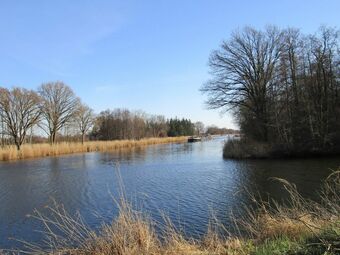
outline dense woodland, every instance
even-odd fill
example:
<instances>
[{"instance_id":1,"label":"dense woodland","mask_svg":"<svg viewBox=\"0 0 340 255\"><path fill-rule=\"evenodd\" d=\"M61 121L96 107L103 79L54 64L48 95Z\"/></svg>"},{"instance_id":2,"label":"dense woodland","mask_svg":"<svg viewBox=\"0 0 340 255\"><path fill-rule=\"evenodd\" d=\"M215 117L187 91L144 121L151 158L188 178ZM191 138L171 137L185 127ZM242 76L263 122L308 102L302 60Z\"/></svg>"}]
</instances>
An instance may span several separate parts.
<instances>
[{"instance_id":1,"label":"dense woodland","mask_svg":"<svg viewBox=\"0 0 340 255\"><path fill-rule=\"evenodd\" d=\"M261 143L270 144L278 150L288 152L339 151L340 141L340 56L339 31L333 28L322 27L314 34L305 35L297 29L290 28L284 29L270 26L263 30L259 30L249 27L234 32L227 41L223 41L219 49L212 52L209 63L212 78L200 88L208 97L207 103L210 108L225 111L232 111L235 115L245 139Z\"/></svg>"},{"instance_id":2,"label":"dense woodland","mask_svg":"<svg viewBox=\"0 0 340 255\"><path fill-rule=\"evenodd\" d=\"M202 122L193 123L187 119L167 119L163 116L159 115L151 115L141 111L131 111L127 109L117 109L104 111L96 115L92 109L81 101L75 94L70 87L62 82L52 82L43 84L35 91L17 87L10 89L0 87L0 141L2 146L9 144L15 144L19 151L22 144L28 142L34 143L41 142L47 142L47 136L49 141L52 145L58 141L80 141L84 142L86 138L93 140L139 139L150 137L183 136L198 134L204 132L204 126Z\"/></svg>"}]
</instances>

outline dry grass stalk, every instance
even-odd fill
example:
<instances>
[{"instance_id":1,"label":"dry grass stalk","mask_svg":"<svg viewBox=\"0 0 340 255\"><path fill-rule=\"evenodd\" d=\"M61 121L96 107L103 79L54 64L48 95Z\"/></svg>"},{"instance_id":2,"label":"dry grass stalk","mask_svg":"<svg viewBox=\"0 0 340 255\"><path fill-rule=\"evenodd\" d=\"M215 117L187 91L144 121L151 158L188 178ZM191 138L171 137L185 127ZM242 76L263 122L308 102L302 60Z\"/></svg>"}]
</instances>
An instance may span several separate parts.
<instances>
[{"instance_id":1,"label":"dry grass stalk","mask_svg":"<svg viewBox=\"0 0 340 255\"><path fill-rule=\"evenodd\" d=\"M69 143L65 142L59 143L52 145L46 143L42 144L24 144L19 152L15 146L7 146L3 148L0 148L0 161L4 161L22 159L41 157L64 155L65 154L79 153L99 151L103 152L117 150L117 149L132 148L150 145L168 143L172 143L183 142L187 140L187 137L168 137L164 138L149 138L138 140L126 140L104 141L88 141L83 144L79 142L71 142Z\"/></svg>"},{"instance_id":2,"label":"dry grass stalk","mask_svg":"<svg viewBox=\"0 0 340 255\"><path fill-rule=\"evenodd\" d=\"M253 197L253 201L257 203L256 208L259 208L255 210L247 208L246 216L242 219L236 221L237 226L243 229L255 240L260 242L264 240L282 237L284 236L293 239L298 239L304 236L311 234L317 235L320 230L331 223L339 222L340 218L340 170L333 172L325 181L321 193L321 202L317 202L304 199L299 193L296 186L283 179L272 178L281 183L289 195L289 201L285 204L279 204L275 201L267 202L263 200Z\"/></svg>"}]
</instances>

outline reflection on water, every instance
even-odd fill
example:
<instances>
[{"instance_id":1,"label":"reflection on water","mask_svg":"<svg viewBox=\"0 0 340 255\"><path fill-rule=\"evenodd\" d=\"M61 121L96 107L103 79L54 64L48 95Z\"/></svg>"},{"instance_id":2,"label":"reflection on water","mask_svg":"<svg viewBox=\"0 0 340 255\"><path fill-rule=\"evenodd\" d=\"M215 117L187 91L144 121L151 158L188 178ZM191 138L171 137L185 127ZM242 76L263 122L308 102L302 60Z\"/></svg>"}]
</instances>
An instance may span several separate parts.
<instances>
[{"instance_id":1,"label":"reflection on water","mask_svg":"<svg viewBox=\"0 0 340 255\"><path fill-rule=\"evenodd\" d=\"M281 177L293 182L305 196L315 197L321 182L329 173L331 168L336 169L340 164L340 159L270 160L251 160L245 161L223 160L222 155L223 138L217 138L208 142L160 145L123 150L110 153L92 153L14 162L4 162L0 164L0 248L8 248L19 244L7 238L11 237L33 241L40 241L42 236L36 231L41 227L39 223L26 216L36 208L41 211L54 199L72 213L79 211L90 226L94 228L99 227L102 221L110 221L118 213L111 196L118 196L119 190L116 168L118 164L127 196L139 208L150 214L154 219L161 221L161 212L166 212L178 227L179 226L189 235L200 235L205 231L209 216L212 211L228 225L230 212L242 213L241 205L249 203L249 198L241 190L258 191L263 195L268 194L277 199L285 198L280 185L270 180L270 177Z\"/></svg>"}]
</instances>

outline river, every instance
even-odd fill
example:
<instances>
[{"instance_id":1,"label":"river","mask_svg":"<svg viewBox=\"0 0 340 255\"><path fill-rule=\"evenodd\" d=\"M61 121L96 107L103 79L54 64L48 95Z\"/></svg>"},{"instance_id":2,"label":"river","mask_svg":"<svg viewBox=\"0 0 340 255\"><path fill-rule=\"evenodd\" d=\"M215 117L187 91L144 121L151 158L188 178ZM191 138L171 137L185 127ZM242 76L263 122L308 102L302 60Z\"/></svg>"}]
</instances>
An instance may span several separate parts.
<instances>
[{"instance_id":1,"label":"river","mask_svg":"<svg viewBox=\"0 0 340 255\"><path fill-rule=\"evenodd\" d=\"M102 222L110 222L117 214L117 207L112 198L118 198L120 183L123 183L126 196L137 208L147 213L154 219L161 222L163 212L187 235L197 237L206 231L208 221L212 213L228 227L231 223L230 214L242 214L243 204L249 204L249 196L243 191L258 192L263 195L270 194L273 198L281 200L287 196L278 182L273 181L270 177L279 177L295 183L299 191L306 197L316 198L322 180L334 169L340 166L340 158L297 159L281 160L250 160L242 161L222 159L223 142L227 137L217 137L212 140L194 143L166 144L105 153L91 153L0 163L0 248L20 247L20 243L12 239L19 239L31 242L42 242L42 235L37 231L41 229L41 224L27 215L32 214L35 209L47 214L45 207L55 201L59 204L63 204L67 211L72 214L79 212L90 227L95 229L99 228Z\"/></svg>"}]
</instances>

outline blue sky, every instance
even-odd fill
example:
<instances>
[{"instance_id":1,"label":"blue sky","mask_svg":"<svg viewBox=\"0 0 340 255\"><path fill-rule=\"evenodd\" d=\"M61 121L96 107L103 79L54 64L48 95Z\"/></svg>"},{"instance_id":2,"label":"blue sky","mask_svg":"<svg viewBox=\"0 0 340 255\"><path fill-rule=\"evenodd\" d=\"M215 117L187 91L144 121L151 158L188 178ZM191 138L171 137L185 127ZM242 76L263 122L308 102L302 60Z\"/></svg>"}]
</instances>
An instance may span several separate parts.
<instances>
[{"instance_id":1,"label":"blue sky","mask_svg":"<svg viewBox=\"0 0 340 255\"><path fill-rule=\"evenodd\" d=\"M339 26L340 20L340 0L272 1L220 1L214 0L198 1L175 0L169 1L111 1L61 0L57 1L37 0L26 1L2 0L0 4L0 85L5 87L20 86L27 88L36 88L43 82L61 80L71 86L79 97L97 112L108 108L125 107L134 110L143 110L149 113L162 114L168 117L187 117L195 121L201 120L206 124L216 124L222 127L236 127L230 115L220 115L218 111L206 110L204 104L205 97L199 92L199 88L209 78L207 62L210 52L218 47L222 40L227 38L232 30L248 25L260 28L272 24L282 27L293 26L307 33L315 32L320 25Z\"/></svg>"}]
</instances>

